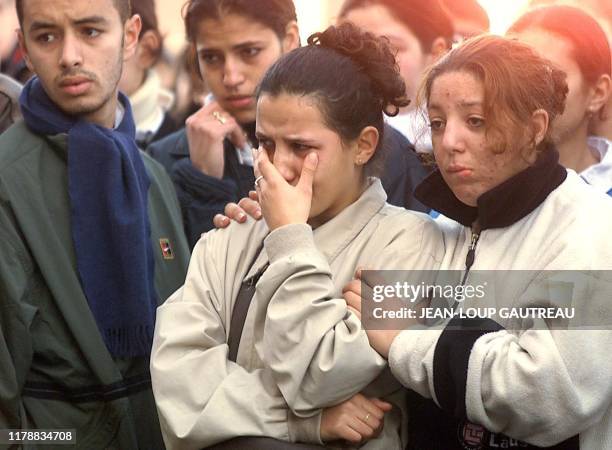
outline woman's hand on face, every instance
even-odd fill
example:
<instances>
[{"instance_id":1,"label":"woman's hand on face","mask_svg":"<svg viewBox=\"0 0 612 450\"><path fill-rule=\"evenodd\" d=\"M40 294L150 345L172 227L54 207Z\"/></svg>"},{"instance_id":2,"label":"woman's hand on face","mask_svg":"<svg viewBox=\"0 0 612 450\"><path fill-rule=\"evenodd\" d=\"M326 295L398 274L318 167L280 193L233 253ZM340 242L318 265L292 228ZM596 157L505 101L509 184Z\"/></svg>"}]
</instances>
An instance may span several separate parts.
<instances>
[{"instance_id":1,"label":"woman's hand on face","mask_svg":"<svg viewBox=\"0 0 612 450\"><path fill-rule=\"evenodd\" d=\"M337 440L345 440L354 444L358 444L377 437L382 432L384 421L384 414L392 409L392 405L376 398L367 398L361 394L357 394L350 399L333 407L327 408L323 410L320 429L321 439L325 442Z\"/></svg>"},{"instance_id":2,"label":"woman's hand on face","mask_svg":"<svg viewBox=\"0 0 612 450\"><path fill-rule=\"evenodd\" d=\"M316 153L310 153L304 160L299 180L294 187L287 182L268 158L267 152L264 150L256 152L254 170L256 178L256 187L262 211L268 227L272 231L283 226L291 224L306 223L309 217L312 202L313 182L318 162L318 157Z\"/></svg>"},{"instance_id":3,"label":"woman's hand on face","mask_svg":"<svg viewBox=\"0 0 612 450\"><path fill-rule=\"evenodd\" d=\"M261 209L256 191L249 191L249 198L243 198L237 203L228 203L224 209L224 214L217 214L213 219L214 226L218 229L226 228L230 224L232 220L239 223L243 223L247 220L247 214L256 220L260 220L262 217Z\"/></svg>"}]
</instances>

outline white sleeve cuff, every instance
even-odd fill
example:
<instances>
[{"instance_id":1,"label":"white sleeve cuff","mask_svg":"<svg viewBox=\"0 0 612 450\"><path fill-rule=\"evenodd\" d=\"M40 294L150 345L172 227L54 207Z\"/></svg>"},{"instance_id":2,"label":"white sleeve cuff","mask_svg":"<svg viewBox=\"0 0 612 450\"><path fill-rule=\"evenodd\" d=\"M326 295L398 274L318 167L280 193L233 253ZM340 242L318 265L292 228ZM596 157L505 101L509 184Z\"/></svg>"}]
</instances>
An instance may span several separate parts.
<instances>
[{"instance_id":1,"label":"white sleeve cuff","mask_svg":"<svg viewBox=\"0 0 612 450\"><path fill-rule=\"evenodd\" d=\"M433 382L433 358L437 341L443 330L437 329L431 329L421 326L416 326L401 332L393 341L389 351L389 366L395 378L408 388L427 398L435 398Z\"/></svg>"}]
</instances>

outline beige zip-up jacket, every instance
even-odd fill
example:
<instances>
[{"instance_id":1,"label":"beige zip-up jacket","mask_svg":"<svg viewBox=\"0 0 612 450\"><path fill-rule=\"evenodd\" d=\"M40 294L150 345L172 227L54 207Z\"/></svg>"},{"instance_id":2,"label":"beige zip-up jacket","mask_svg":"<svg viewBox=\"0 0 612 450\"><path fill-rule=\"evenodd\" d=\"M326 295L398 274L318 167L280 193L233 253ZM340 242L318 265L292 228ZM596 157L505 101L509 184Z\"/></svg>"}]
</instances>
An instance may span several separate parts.
<instances>
[{"instance_id":1,"label":"beige zip-up jacket","mask_svg":"<svg viewBox=\"0 0 612 450\"><path fill-rule=\"evenodd\" d=\"M239 436L265 436L292 441L320 442L319 432L321 408L341 402L360 392L392 401L397 407L386 415L383 434L362 447L368 449L400 449L405 443L402 426L403 395L399 384L392 378L384 360L370 346L359 319L349 310L341 294L343 286L352 279L357 266L383 269L437 269L444 253L443 241L437 226L428 216L387 205L386 196L379 180L373 178L362 196L333 219L313 231L305 224L285 226L270 233L264 221L239 224L204 234L194 250L185 285L158 309L151 367L154 392L166 445L171 449L201 448ZM232 311L241 283L261 270L266 264L270 264L259 281L245 322L236 363L229 362L227 340ZM263 241L264 249L252 263Z\"/></svg>"}]
</instances>

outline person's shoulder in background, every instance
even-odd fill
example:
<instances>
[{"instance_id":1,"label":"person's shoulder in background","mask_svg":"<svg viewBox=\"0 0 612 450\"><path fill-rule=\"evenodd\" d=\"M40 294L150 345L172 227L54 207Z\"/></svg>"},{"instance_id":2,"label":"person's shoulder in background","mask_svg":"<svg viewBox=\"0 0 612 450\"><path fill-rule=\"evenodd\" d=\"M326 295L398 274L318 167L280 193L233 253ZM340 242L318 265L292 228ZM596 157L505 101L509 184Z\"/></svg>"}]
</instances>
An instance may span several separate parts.
<instances>
[{"instance_id":1,"label":"person's shoulder in background","mask_svg":"<svg viewBox=\"0 0 612 450\"><path fill-rule=\"evenodd\" d=\"M0 133L3 132L22 117L19 109L19 96L21 92L22 86L19 82L4 74L0 74Z\"/></svg>"},{"instance_id":2,"label":"person's shoulder in background","mask_svg":"<svg viewBox=\"0 0 612 450\"><path fill-rule=\"evenodd\" d=\"M172 173L172 168L175 162L185 158L189 158L189 150L185 127L157 141L153 142L147 147L146 152L148 154L165 168L168 173Z\"/></svg>"},{"instance_id":3,"label":"person's shoulder in background","mask_svg":"<svg viewBox=\"0 0 612 450\"><path fill-rule=\"evenodd\" d=\"M428 213L430 209L414 198L414 188L432 171L424 166L414 147L403 134L388 124L385 124L382 149L385 154L385 163L384 170L381 176L381 180L388 197L387 202L393 205L416 211Z\"/></svg>"}]
</instances>

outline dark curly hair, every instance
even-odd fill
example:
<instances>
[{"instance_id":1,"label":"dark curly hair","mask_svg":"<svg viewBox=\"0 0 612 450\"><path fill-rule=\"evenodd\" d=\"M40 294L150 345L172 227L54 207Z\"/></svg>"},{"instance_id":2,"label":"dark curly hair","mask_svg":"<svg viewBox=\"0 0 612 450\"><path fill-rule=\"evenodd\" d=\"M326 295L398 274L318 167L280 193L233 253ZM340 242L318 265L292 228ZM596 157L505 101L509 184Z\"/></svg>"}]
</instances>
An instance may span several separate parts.
<instances>
[{"instance_id":1,"label":"dark curly hair","mask_svg":"<svg viewBox=\"0 0 612 450\"><path fill-rule=\"evenodd\" d=\"M375 126L380 136L376 153L366 166L367 174L379 174L385 158L380 150L382 142L384 125L383 112L395 116L400 108L409 105L404 82L387 40L362 31L353 24L346 23L339 26L331 26L324 31L311 35L308 39L308 45L289 52L270 67L258 87L257 96L264 94L275 96L283 93L314 96L317 100L327 126L338 133L344 142L349 142L357 138L366 126Z\"/></svg>"}]
</instances>

